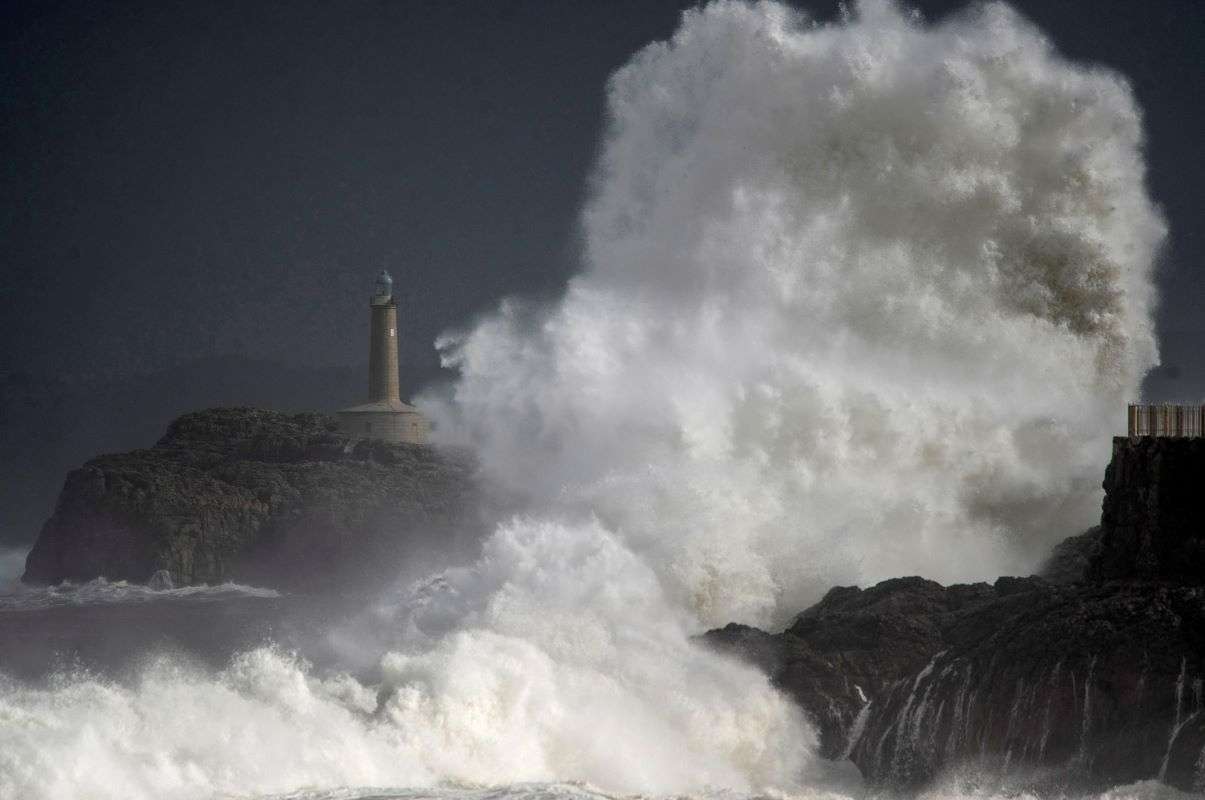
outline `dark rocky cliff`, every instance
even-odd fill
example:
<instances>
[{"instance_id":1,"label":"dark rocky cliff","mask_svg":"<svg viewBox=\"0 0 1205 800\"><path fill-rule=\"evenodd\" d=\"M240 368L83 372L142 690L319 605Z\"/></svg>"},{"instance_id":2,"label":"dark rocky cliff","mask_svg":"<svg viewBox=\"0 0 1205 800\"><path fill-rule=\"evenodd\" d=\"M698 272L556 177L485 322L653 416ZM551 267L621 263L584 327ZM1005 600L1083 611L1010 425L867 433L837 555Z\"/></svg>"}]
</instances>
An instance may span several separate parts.
<instances>
[{"instance_id":1,"label":"dark rocky cliff","mask_svg":"<svg viewBox=\"0 0 1205 800\"><path fill-rule=\"evenodd\" d=\"M823 753L830 758L850 758L873 784L918 788L961 764L973 763L979 775L995 772L1040 793L1055 794L1157 777L1188 792L1205 790L1205 574L1200 557L1205 511L1191 488L1205 473L1205 440L1117 440L1104 485L1106 492L1101 527L1068 540L1056 549L1042 576L946 587L920 578L893 579L867 589L837 587L778 635L734 625L706 634L712 646L757 662L808 712L820 730Z\"/></svg>"},{"instance_id":2,"label":"dark rocky cliff","mask_svg":"<svg viewBox=\"0 0 1205 800\"><path fill-rule=\"evenodd\" d=\"M1106 471L1104 485L1106 493L1102 516L1103 537L1101 551L1089 568L1094 579L1133 578L1159 579L1205 583L1205 473L1205 439L1144 438L1132 440L1120 437L1114 440L1113 458Z\"/></svg>"},{"instance_id":3,"label":"dark rocky cliff","mask_svg":"<svg viewBox=\"0 0 1205 800\"><path fill-rule=\"evenodd\" d=\"M153 448L97 457L68 475L53 516L46 522L26 562L25 581L45 583L101 577L144 582L158 570L167 570L177 584L241 580L300 590L322 590L353 574L357 580L385 579L405 555L451 547L474 526L471 460L422 446L350 441L334 431L334 419L318 414L288 414L248 408L226 408L187 414L172 423L167 433Z\"/></svg>"}]
</instances>

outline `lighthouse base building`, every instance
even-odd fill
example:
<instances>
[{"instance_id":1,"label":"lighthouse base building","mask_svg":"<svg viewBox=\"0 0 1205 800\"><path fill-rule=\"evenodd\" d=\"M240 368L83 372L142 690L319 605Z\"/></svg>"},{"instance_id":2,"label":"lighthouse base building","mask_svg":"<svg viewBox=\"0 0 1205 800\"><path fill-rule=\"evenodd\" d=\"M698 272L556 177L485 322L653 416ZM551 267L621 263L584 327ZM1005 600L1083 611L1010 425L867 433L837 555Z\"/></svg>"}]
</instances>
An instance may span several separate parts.
<instances>
[{"instance_id":1,"label":"lighthouse base building","mask_svg":"<svg viewBox=\"0 0 1205 800\"><path fill-rule=\"evenodd\" d=\"M397 443L422 444L426 442L429 429L428 421L418 410L400 399L400 391L397 328L397 306L392 294L392 278L383 270L377 280L375 292L370 302L369 398L367 403L337 411L340 430L353 438L374 439Z\"/></svg>"},{"instance_id":2,"label":"lighthouse base building","mask_svg":"<svg viewBox=\"0 0 1205 800\"><path fill-rule=\"evenodd\" d=\"M391 442L421 444L426 443L429 427L426 418L414 407L399 400L388 400L369 403L337 411L340 431L357 438L377 439Z\"/></svg>"}]
</instances>

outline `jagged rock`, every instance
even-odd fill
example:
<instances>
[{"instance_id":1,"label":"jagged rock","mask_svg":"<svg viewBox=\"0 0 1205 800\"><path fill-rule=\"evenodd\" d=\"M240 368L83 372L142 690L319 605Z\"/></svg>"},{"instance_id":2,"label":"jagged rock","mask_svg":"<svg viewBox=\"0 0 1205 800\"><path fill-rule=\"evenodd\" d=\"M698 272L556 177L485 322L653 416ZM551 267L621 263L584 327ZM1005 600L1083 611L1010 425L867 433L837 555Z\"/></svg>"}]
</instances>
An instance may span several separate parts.
<instances>
[{"instance_id":1,"label":"jagged rock","mask_svg":"<svg viewBox=\"0 0 1205 800\"><path fill-rule=\"evenodd\" d=\"M1027 789L1053 795L1157 778L1186 791L1205 790L1205 576L1201 554L1205 515L1194 499L1193 484L1205 471L1205 440L1118 439L1106 477L1102 526L1059 544L1040 577L999 579L993 584L943 586L920 578L894 579L867 589L837 587L778 635L734 625L705 634L706 643L759 664L815 720L825 757L852 759L871 785L920 788L947 769L970 763L981 776L993 772L1021 777Z\"/></svg>"},{"instance_id":2,"label":"jagged rock","mask_svg":"<svg viewBox=\"0 0 1205 800\"><path fill-rule=\"evenodd\" d=\"M734 651L762 666L811 715L820 732L821 754L834 759L848 750L848 734L867 698L878 696L896 682L919 671L943 645L943 626L950 613L965 603L992 590L986 584L946 589L935 582L916 577L892 579L865 590L854 587L835 587L819 603L800 614L788 629L776 637L746 626L731 625L704 635L708 642L724 650Z\"/></svg>"},{"instance_id":3,"label":"jagged rock","mask_svg":"<svg viewBox=\"0 0 1205 800\"><path fill-rule=\"evenodd\" d=\"M922 786L947 766L975 760L980 769L1032 771L1038 790L1092 789L1158 776L1170 752L1166 781L1185 790L1198 788L1205 727L1183 724L1169 747L1176 720L1194 722L1202 717L1202 682L1205 678L1205 591L1198 587L1134 584L1060 586L1035 578L946 587L914 578L890 580L865 590L836 589L776 636L734 624L704 635L708 644L755 661L806 710L820 730L822 754L829 758L850 757L872 784L901 788Z\"/></svg>"},{"instance_id":4,"label":"jagged rock","mask_svg":"<svg viewBox=\"0 0 1205 800\"><path fill-rule=\"evenodd\" d=\"M472 507L471 459L421 446L350 440L336 432L334 419L321 414L287 414L251 408L230 408L191 413L176 420L154 448L98 457L68 475L55 510L28 557L23 581L33 582L83 581L98 577L142 582L164 569L176 585L242 580L301 590L324 589L346 573L369 579L395 567L400 551L437 546L466 529Z\"/></svg>"}]
</instances>

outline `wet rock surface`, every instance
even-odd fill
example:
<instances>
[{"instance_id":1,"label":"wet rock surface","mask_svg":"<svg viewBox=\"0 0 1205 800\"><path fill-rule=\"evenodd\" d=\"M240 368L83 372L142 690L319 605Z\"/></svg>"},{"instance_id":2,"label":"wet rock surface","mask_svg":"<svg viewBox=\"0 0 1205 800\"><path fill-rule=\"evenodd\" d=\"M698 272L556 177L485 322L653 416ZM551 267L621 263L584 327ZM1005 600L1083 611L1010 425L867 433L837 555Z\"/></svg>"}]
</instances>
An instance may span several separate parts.
<instances>
[{"instance_id":1,"label":"wet rock surface","mask_svg":"<svg viewBox=\"0 0 1205 800\"><path fill-rule=\"evenodd\" d=\"M97 457L68 475L53 516L46 522L26 562L25 582L86 581L97 577L144 582L163 570L175 586L235 580L306 591L332 587L351 575L361 582L395 575L399 559L457 546L476 526L472 459L422 446L351 440L336 432L333 418L316 413L288 414L249 408L226 408L188 414L174 421L165 435L153 448Z\"/></svg>"},{"instance_id":2,"label":"wet rock surface","mask_svg":"<svg viewBox=\"0 0 1205 800\"><path fill-rule=\"evenodd\" d=\"M1205 442L1194 440L1118 440L1106 478L1102 526L1059 544L1039 576L947 587L919 578L892 579L866 589L837 587L777 635L734 624L704 635L709 645L759 664L807 712L818 728L825 757L851 759L873 785L917 789L961 765L973 765L980 774L1010 775L1041 795L1098 789L1154 777L1185 791L1205 790L1205 572L1198 558L1205 513L1194 503L1187 484L1205 474Z\"/></svg>"},{"instance_id":3,"label":"wet rock surface","mask_svg":"<svg viewBox=\"0 0 1205 800\"><path fill-rule=\"evenodd\" d=\"M1001 579L995 583L944 587L918 578L890 580L865 590L836 589L779 635L735 625L705 634L711 645L759 663L808 713L818 727L825 757L851 759L872 783L902 788L923 786L950 766L974 762L981 770L1030 772L1038 790L1094 789L1159 776L1183 790L1202 790L1204 741L1202 682L1205 677L1205 590L1200 587L1121 582L1059 586L1040 579Z\"/></svg>"}]
</instances>

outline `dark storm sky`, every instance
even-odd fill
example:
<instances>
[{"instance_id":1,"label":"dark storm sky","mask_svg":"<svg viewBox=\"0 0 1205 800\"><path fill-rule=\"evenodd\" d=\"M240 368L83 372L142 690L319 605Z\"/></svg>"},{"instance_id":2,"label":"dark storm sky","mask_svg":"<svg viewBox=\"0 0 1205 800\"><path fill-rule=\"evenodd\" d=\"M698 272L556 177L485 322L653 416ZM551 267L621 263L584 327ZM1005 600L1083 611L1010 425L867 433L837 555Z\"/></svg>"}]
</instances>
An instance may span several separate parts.
<instances>
[{"instance_id":1,"label":"dark storm sky","mask_svg":"<svg viewBox=\"0 0 1205 800\"><path fill-rule=\"evenodd\" d=\"M334 365L364 362L360 320L374 271L385 265L404 287L404 360L432 359L429 342L443 328L461 324L508 293L555 293L573 270L575 222L602 126L605 78L644 43L671 35L684 3L655 0L512 2L307 2L109 2L6 3L0 17L0 91L3 157L0 178L0 370L100 377L156 370L198 356L235 352L296 363ZM1173 365L1150 382L1157 392L1190 396L1205 391L1205 359L1194 352L1205 337L1202 241L1197 231L1205 128L1201 106L1205 3L1035 0L1016 3L1069 56L1110 66L1129 76L1147 116L1152 192L1170 219L1173 235L1160 272L1165 360ZM930 20L961 3L917 2ZM799 3L830 19L835 2Z\"/></svg>"}]
</instances>

